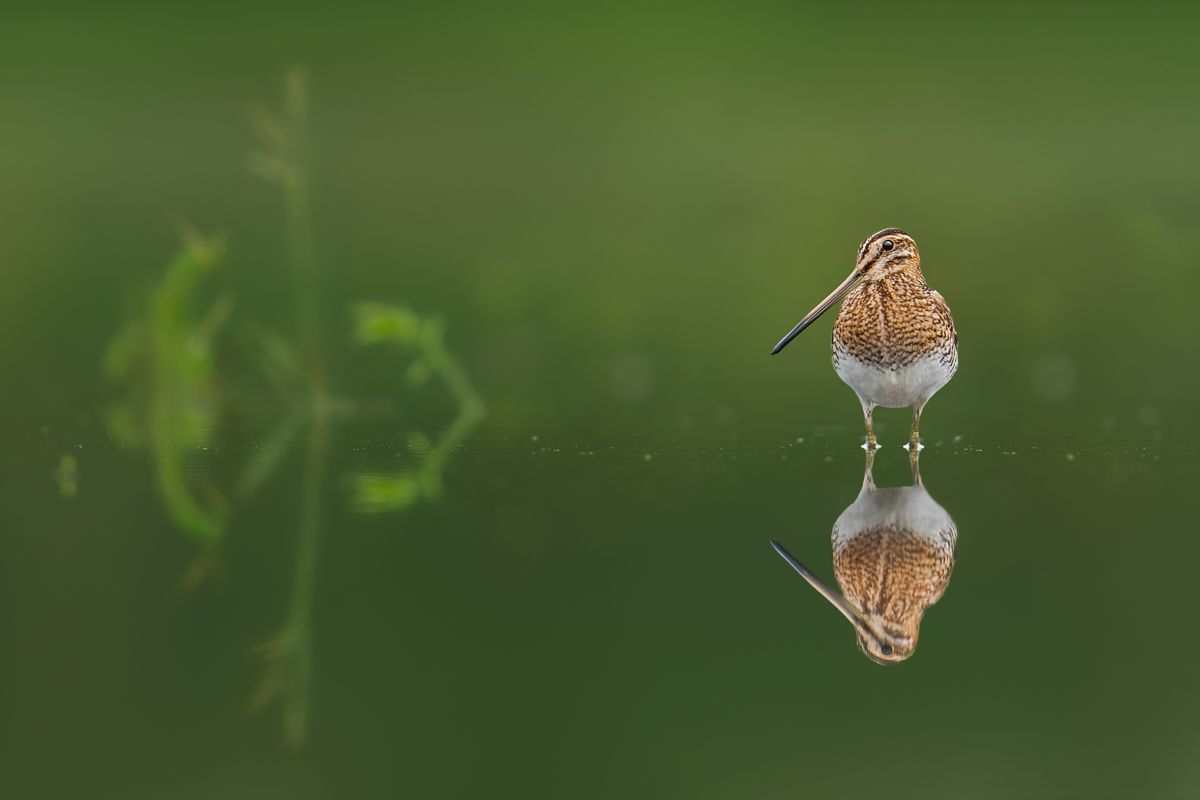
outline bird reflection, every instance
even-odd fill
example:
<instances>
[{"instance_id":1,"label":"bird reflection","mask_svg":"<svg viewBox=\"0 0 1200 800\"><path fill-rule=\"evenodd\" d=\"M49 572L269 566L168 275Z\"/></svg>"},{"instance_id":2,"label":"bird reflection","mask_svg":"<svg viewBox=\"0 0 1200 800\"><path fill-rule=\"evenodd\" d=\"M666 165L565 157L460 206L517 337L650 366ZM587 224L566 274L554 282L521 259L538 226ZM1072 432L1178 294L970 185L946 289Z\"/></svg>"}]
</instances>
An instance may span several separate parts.
<instances>
[{"instance_id":1,"label":"bird reflection","mask_svg":"<svg viewBox=\"0 0 1200 800\"><path fill-rule=\"evenodd\" d=\"M780 555L851 622L856 631L859 648L871 660L886 665L906 660L915 652L921 620L927 608L939 600L948 585L953 566L957 529L948 512L930 496L921 479L916 452L911 459L913 482L911 486L878 488L872 475L874 452L868 451L862 488L856 500L837 518L832 531L833 566L841 596L824 583L776 541L771 542Z\"/></svg>"}]
</instances>

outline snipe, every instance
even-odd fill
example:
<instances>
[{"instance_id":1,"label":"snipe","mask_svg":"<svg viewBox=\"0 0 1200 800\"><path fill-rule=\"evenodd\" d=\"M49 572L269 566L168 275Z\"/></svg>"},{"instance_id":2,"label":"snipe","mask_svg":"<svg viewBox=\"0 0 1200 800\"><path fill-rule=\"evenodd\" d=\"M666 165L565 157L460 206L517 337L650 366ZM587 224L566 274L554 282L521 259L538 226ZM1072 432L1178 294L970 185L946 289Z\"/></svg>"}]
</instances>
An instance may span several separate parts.
<instances>
[{"instance_id":1,"label":"snipe","mask_svg":"<svg viewBox=\"0 0 1200 800\"><path fill-rule=\"evenodd\" d=\"M838 376L856 392L862 406L867 432L866 449L877 448L872 419L874 407L913 407L913 423L908 447L919 450L919 423L925 403L954 376L958 363L958 338L949 309L941 295L926 284L921 267L920 253L913 238L898 228L888 228L871 235L860 246L855 268L845 281L801 320L772 350L776 354L844 296L844 301L832 332L833 364Z\"/></svg>"},{"instance_id":2,"label":"snipe","mask_svg":"<svg viewBox=\"0 0 1200 800\"><path fill-rule=\"evenodd\" d=\"M949 582L954 562L957 529L948 512L929 495L921 479L915 451L912 458L913 485L903 487L877 488L872 475L874 451L868 451L863 484L858 496L833 525L832 541L834 573L844 595L837 594L775 540L771 543L779 554L850 621L855 628L859 647L871 660L884 665L904 661L914 653L924 612L941 597Z\"/></svg>"}]
</instances>

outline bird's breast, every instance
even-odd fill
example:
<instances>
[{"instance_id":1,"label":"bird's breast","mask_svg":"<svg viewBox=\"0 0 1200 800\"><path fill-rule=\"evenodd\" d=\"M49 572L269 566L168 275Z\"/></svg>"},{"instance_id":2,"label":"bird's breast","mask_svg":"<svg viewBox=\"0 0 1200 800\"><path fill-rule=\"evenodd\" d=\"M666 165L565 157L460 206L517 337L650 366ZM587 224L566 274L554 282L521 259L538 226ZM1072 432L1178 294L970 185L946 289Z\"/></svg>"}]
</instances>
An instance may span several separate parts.
<instances>
[{"instance_id":1,"label":"bird's breast","mask_svg":"<svg viewBox=\"0 0 1200 800\"><path fill-rule=\"evenodd\" d=\"M848 294L835 323L833 334L835 362L840 354L886 369L900 369L931 358L944 359L947 363L956 358L954 325L949 311L940 295L923 286L890 285L886 282L862 283Z\"/></svg>"},{"instance_id":2,"label":"bird's breast","mask_svg":"<svg viewBox=\"0 0 1200 800\"><path fill-rule=\"evenodd\" d=\"M854 599L859 608L897 619L920 612L939 598L948 583L953 566L957 529L949 514L920 486L865 490L840 517L834 525L833 546L835 574L846 595Z\"/></svg>"}]
</instances>

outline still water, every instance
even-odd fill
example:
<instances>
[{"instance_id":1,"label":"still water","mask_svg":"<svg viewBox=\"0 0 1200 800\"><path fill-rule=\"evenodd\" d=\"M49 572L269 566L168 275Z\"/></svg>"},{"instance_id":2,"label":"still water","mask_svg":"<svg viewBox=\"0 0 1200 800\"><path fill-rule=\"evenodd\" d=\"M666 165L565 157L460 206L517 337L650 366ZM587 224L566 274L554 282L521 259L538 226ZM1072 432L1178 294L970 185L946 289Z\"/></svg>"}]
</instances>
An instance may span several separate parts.
<instances>
[{"instance_id":1,"label":"still water","mask_svg":"<svg viewBox=\"0 0 1200 800\"><path fill-rule=\"evenodd\" d=\"M402 7L336 18L299 6L285 19L263 10L23 12L0 58L0 620L0 795L6 797L1193 797L1200 793L1200 662L1195 417L1199 380L1196 115L1194 25L1096 9L1091 15L906 10L903 47L885 46L870 7L828 12L693 9L689 17L632 8L525 15ZM863 236L895 224L920 240L926 278L949 300L960 335L960 371L924 410L919 464L904 449L908 411L876 412L881 451L868 463L858 402L829 368L829 318L770 358L776 338L848 272Z\"/></svg>"},{"instance_id":2,"label":"still water","mask_svg":"<svg viewBox=\"0 0 1200 800\"><path fill-rule=\"evenodd\" d=\"M408 792L434 796L790 795L798 783L835 793L851 775L866 787L902 777L901 796L962 794L1025 795L1066 783L1102 791L1156 784L1168 795L1194 778L1193 571L1200 547L1179 515L1196 508L1184 456L1149 447L1130 453L930 446L920 460L925 497L885 495L864 512L863 456L852 441L728 442L539 438L475 440L448 458L442 499L397 511L362 512L353 475L406 459L402 434L379 428L330 435L315 523L304 495L305 455L286 456L276 483L231 520L228 538L195 586L196 549L176 533L143 457L100 440L66 441L53 431L5 443L6 780L16 791L79 789L95 782L148 796L314 796ZM881 534L930 542L928 564L954 556L953 580L934 579L920 601L945 593L921 618L919 645L904 664L883 668L862 657L851 627L773 552L767 540L778 537L818 575L854 597L904 579L880 574L863 590L838 561L849 546L878 547L847 523L856 510L891 520ZM912 492L908 454L894 447L876 457L875 480ZM959 536L939 539L912 528L931 521L943 531L952 514ZM77 457L74 494L65 481L59 453ZM253 457L254 446L230 444L220 455ZM1120 751L1125 757L1096 762L1098 751Z\"/></svg>"}]
</instances>

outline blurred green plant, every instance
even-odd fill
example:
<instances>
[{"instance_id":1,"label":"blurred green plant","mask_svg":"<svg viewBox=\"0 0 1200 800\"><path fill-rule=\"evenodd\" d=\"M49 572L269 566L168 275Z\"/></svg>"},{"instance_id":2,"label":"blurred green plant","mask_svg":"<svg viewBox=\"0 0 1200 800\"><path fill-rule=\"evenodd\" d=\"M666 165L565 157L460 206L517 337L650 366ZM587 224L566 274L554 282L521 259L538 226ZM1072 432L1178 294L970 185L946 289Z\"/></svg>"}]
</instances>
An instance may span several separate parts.
<instances>
[{"instance_id":1,"label":"blurred green plant","mask_svg":"<svg viewBox=\"0 0 1200 800\"><path fill-rule=\"evenodd\" d=\"M292 277L298 348L296 356L284 340L265 335L262 352L285 383L300 378L299 401L269 435L267 447L242 476L241 485L246 489L266 480L295 436L307 426L296 554L289 611L282 629L255 650L265 662L264 672L250 705L259 710L278 700L283 706L284 738L295 747L303 743L307 734L313 663L312 608L323 501L322 489L329 435L329 404L323 360L320 280L308 201L306 161L307 92L303 73L295 69L286 76L283 110L277 114L260 105L251 105L250 118L263 150L250 156L250 171L283 189L289 270Z\"/></svg>"},{"instance_id":2,"label":"blurred green plant","mask_svg":"<svg viewBox=\"0 0 1200 800\"><path fill-rule=\"evenodd\" d=\"M420 465L415 472L362 473L354 477L353 508L364 513L378 513L403 509L422 499L437 499L442 489L441 477L448 457L484 416L484 405L466 375L444 346L444 323L436 317L421 317L406 307L364 303L355 308L355 339L362 345L387 344L416 355L405 373L406 383L413 389L423 388L433 377L441 381L456 404L456 415L434 444L424 433L415 432L408 437L409 450L420 457Z\"/></svg>"},{"instance_id":3,"label":"blurred green plant","mask_svg":"<svg viewBox=\"0 0 1200 800\"><path fill-rule=\"evenodd\" d=\"M288 269L294 294L295 337L292 341L248 320L226 326L233 307L230 295L221 295L203 317L192 313L212 291L208 279L224 251L223 242L190 233L152 295L146 315L127 324L111 341L101 366L107 379L125 388L124 400L105 411L111 437L123 445L148 447L152 453L158 489L175 525L201 545L218 545L231 516L223 495L193 466L200 453L213 447L220 411L230 400L221 394L214 349L217 336L227 328L246 369L275 395L267 410L274 421L264 441L245 462L236 485L235 502L245 502L278 472L300 435L305 435L297 526L297 545L289 609L282 629L254 651L266 664L250 705L257 710L277 702L282 704L285 740L301 745L307 734L313 663L312 612L331 424L358 411L359 403L332 398L327 385L321 280L310 213L306 150L308 103L304 75L297 69L286 76L283 108L278 112L252 105L249 116L261 149L250 157L250 172L280 187L283 196ZM444 323L437 317L419 315L404 307L367 302L354 308L354 339L361 345L389 345L414 358L405 372L405 385L414 392L437 378L456 404L455 416L435 441L421 431L409 434L407 442L420 464L411 472L354 475L351 507L365 513L396 511L440 496L443 471L452 452L485 415L484 406L466 374L444 346ZM185 586L192 586L209 571L194 566L184 575ZM211 546L197 563L211 566Z\"/></svg>"},{"instance_id":4,"label":"blurred green plant","mask_svg":"<svg viewBox=\"0 0 1200 800\"><path fill-rule=\"evenodd\" d=\"M225 251L221 239L208 239L186 230L182 249L151 294L145 314L127 323L111 340L102 360L102 371L107 379L126 388L123 400L105 410L109 434L121 445L150 447L157 487L172 520L181 530L201 544L212 545L222 537L226 504L212 483L190 467L201 452L212 447L220 401L217 387L214 343L233 307L229 294L221 295L202 316L195 312L212 271ZM204 503L196 497L201 489L207 495Z\"/></svg>"}]
</instances>

